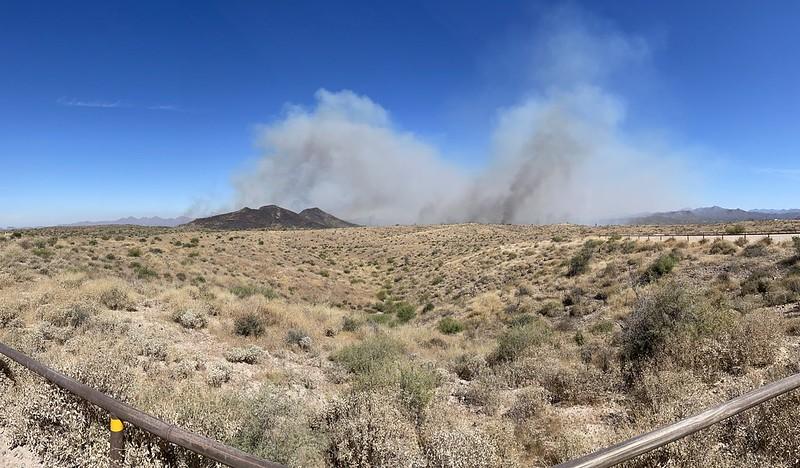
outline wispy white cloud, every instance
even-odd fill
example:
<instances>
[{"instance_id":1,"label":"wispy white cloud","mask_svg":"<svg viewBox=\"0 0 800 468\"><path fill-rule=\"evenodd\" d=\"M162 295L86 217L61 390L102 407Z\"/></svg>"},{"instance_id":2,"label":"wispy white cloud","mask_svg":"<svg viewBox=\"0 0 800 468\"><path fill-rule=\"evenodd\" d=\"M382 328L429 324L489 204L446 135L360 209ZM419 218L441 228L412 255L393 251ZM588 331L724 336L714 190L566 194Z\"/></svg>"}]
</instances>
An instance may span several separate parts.
<instances>
[{"instance_id":1,"label":"wispy white cloud","mask_svg":"<svg viewBox=\"0 0 800 468\"><path fill-rule=\"evenodd\" d=\"M61 97L56 101L59 105L71 107L105 108L130 108L134 109L139 108L158 111L164 111L181 112L184 110L176 105L166 104L162 104L143 106L139 106L126 103L119 100L115 101L91 100L84 100L73 98Z\"/></svg>"},{"instance_id":2,"label":"wispy white cloud","mask_svg":"<svg viewBox=\"0 0 800 468\"><path fill-rule=\"evenodd\" d=\"M147 106L147 109L150 110L169 111L176 112L181 112L184 110L178 106L174 105L153 105L151 106Z\"/></svg>"},{"instance_id":3,"label":"wispy white cloud","mask_svg":"<svg viewBox=\"0 0 800 468\"><path fill-rule=\"evenodd\" d=\"M90 101L71 98L61 97L56 101L60 105L74 107L110 108L114 108L125 107L121 101L106 101L94 100Z\"/></svg>"}]
</instances>

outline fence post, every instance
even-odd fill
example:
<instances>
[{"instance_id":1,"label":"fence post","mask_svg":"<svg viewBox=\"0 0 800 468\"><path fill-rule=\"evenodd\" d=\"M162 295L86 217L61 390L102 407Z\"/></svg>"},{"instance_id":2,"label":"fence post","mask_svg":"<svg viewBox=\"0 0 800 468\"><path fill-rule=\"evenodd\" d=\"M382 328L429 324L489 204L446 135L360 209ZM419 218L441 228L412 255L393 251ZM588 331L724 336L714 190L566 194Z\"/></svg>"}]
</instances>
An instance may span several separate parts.
<instances>
[{"instance_id":1,"label":"fence post","mask_svg":"<svg viewBox=\"0 0 800 468\"><path fill-rule=\"evenodd\" d=\"M110 438L110 468L123 468L125 447L124 434L124 423L112 415L110 422L110 429L111 433Z\"/></svg>"}]
</instances>

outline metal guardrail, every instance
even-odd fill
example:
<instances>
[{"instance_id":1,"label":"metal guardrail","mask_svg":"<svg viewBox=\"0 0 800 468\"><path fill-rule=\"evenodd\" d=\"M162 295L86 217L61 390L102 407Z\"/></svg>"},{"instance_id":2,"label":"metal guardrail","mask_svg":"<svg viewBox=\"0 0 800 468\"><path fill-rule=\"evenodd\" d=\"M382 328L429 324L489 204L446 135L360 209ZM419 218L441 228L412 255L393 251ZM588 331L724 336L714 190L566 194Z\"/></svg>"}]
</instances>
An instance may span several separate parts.
<instances>
[{"instance_id":1,"label":"metal guardrail","mask_svg":"<svg viewBox=\"0 0 800 468\"><path fill-rule=\"evenodd\" d=\"M747 410L762 403L800 387L800 374L795 374L767 385L704 411L696 415L587 455L577 459L557 465L553 468L595 468L610 467L629 460L680 439Z\"/></svg>"},{"instance_id":2,"label":"metal guardrail","mask_svg":"<svg viewBox=\"0 0 800 468\"><path fill-rule=\"evenodd\" d=\"M236 468L286 468L282 465L261 459L235 448L230 447L210 438L192 433L141 411L51 369L32 358L0 342L0 352L18 364L39 375L55 385L109 412L111 416L110 427L111 431L110 444L110 466L121 467L124 459L124 425L123 421L167 441L223 464Z\"/></svg>"}]
</instances>

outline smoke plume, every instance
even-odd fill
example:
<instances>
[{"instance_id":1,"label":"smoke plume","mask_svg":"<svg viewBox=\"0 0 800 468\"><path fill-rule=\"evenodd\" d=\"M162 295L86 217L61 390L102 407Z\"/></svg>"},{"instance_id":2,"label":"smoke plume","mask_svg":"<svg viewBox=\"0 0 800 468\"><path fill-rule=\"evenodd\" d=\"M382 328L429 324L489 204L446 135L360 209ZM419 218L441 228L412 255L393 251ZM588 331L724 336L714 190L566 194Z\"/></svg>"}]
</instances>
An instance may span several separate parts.
<instances>
[{"instance_id":1,"label":"smoke plume","mask_svg":"<svg viewBox=\"0 0 800 468\"><path fill-rule=\"evenodd\" d=\"M562 9L548 16L520 68L520 74L531 77L529 88L515 105L498 110L485 165L480 171L469 173L416 135L396 129L388 111L369 98L347 90L336 92L319 89L313 109L290 105L282 118L260 128L258 144L264 155L253 169L235 179L238 205L255 206L272 203L295 209L318 206L343 218L366 224L462 222L468 221L506 223L595 222L653 210L672 208L683 199L675 181L686 180L679 164L680 154L667 148L648 145L626 132L626 106L622 97L607 87L610 76L649 59L647 43L639 38L625 36L576 12Z\"/></svg>"}]
</instances>

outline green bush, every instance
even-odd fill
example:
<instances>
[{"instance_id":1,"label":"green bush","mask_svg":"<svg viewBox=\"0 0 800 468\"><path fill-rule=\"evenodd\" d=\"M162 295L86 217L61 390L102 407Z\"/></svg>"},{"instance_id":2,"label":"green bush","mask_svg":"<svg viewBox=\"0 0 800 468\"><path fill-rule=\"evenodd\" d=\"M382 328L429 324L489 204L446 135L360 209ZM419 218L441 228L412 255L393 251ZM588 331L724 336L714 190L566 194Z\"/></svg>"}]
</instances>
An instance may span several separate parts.
<instances>
[{"instance_id":1,"label":"green bush","mask_svg":"<svg viewBox=\"0 0 800 468\"><path fill-rule=\"evenodd\" d=\"M395 360L400 357L404 350L402 345L393 339L382 335L372 337L368 338L359 343L347 346L343 348L338 352L332 355L332 359L342 365L349 371L355 374L361 374L366 373L384 365L388 362Z\"/></svg>"},{"instance_id":2,"label":"green bush","mask_svg":"<svg viewBox=\"0 0 800 468\"><path fill-rule=\"evenodd\" d=\"M676 253L674 251L669 253L660 255L648 268L642 278L643 282L653 282L665 275L670 273L678 263L679 259Z\"/></svg>"},{"instance_id":3,"label":"green bush","mask_svg":"<svg viewBox=\"0 0 800 468\"><path fill-rule=\"evenodd\" d=\"M400 366L399 381L400 396L404 406L414 414L420 414L433 398L436 388L441 384L441 377L431 365L416 365L412 363L407 363Z\"/></svg>"},{"instance_id":4,"label":"green bush","mask_svg":"<svg viewBox=\"0 0 800 468\"><path fill-rule=\"evenodd\" d=\"M137 247L133 248L130 248L127 253L128 256L131 257L140 257L142 253L141 251L142 250Z\"/></svg>"},{"instance_id":5,"label":"green bush","mask_svg":"<svg viewBox=\"0 0 800 468\"><path fill-rule=\"evenodd\" d=\"M621 359L635 374L643 363L653 359L657 360L668 359L683 366L701 370L707 377L712 372L719 369L731 370L737 362L742 362L742 358L735 355L745 348L744 343L752 333L735 332L738 313L709 304L699 292L691 292L681 285L671 281L657 287L639 299L630 315L626 317L621 338Z\"/></svg>"},{"instance_id":6,"label":"green bush","mask_svg":"<svg viewBox=\"0 0 800 468\"><path fill-rule=\"evenodd\" d=\"M414 306L403 301L395 303L393 308L396 313L397 318L400 323L406 323L416 317L416 312Z\"/></svg>"},{"instance_id":7,"label":"green bush","mask_svg":"<svg viewBox=\"0 0 800 468\"><path fill-rule=\"evenodd\" d=\"M445 317L439 321L437 328L441 333L450 335L451 334L456 334L463 331L464 327L462 323L456 319L449 317Z\"/></svg>"},{"instance_id":8,"label":"green bush","mask_svg":"<svg viewBox=\"0 0 800 468\"><path fill-rule=\"evenodd\" d=\"M580 251L573 256L570 260L567 275L571 277L580 275L588 271L590 262L594 253L595 244L591 241L586 241Z\"/></svg>"},{"instance_id":9,"label":"green bush","mask_svg":"<svg viewBox=\"0 0 800 468\"><path fill-rule=\"evenodd\" d=\"M256 295L262 295L269 299L274 299L278 297L277 293L272 289L268 287L253 285L241 285L230 288L230 292L241 299Z\"/></svg>"},{"instance_id":10,"label":"green bush","mask_svg":"<svg viewBox=\"0 0 800 468\"><path fill-rule=\"evenodd\" d=\"M519 358L530 347L537 346L545 342L551 334L551 330L543 320L537 320L521 326L512 328L504 332L497 340L497 347L488 360L494 364L513 361Z\"/></svg>"},{"instance_id":11,"label":"green bush","mask_svg":"<svg viewBox=\"0 0 800 468\"><path fill-rule=\"evenodd\" d=\"M133 265L134 271L138 279L149 279L156 278L159 276L157 272L149 267L138 264Z\"/></svg>"},{"instance_id":12,"label":"green bush","mask_svg":"<svg viewBox=\"0 0 800 468\"><path fill-rule=\"evenodd\" d=\"M746 231L745 226L738 224L734 225L725 227L725 233L731 235L739 235L744 234Z\"/></svg>"},{"instance_id":13,"label":"green bush","mask_svg":"<svg viewBox=\"0 0 800 468\"><path fill-rule=\"evenodd\" d=\"M234 326L234 331L237 335L246 336L252 336L257 337L262 335L265 330L265 322L263 318L253 312L249 312L239 316L235 319Z\"/></svg>"}]
</instances>

